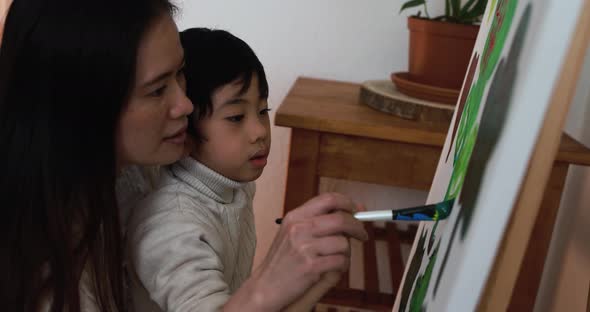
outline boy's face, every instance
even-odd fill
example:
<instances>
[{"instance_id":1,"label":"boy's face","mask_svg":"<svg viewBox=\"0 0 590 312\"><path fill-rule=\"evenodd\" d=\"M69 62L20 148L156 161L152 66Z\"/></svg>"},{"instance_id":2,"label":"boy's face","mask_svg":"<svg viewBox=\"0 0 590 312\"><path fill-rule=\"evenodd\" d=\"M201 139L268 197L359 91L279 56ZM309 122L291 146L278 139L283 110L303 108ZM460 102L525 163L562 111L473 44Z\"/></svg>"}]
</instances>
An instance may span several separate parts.
<instances>
[{"instance_id":1,"label":"boy's face","mask_svg":"<svg viewBox=\"0 0 590 312\"><path fill-rule=\"evenodd\" d=\"M232 180L243 182L253 181L261 175L266 164L271 142L270 125L268 105L266 99L261 99L259 93L258 79L254 73L249 89L244 94L238 95L243 83L236 82L225 85L215 90L211 98L213 110L211 115L197 122L197 127L205 139L190 155L213 170Z\"/></svg>"}]
</instances>

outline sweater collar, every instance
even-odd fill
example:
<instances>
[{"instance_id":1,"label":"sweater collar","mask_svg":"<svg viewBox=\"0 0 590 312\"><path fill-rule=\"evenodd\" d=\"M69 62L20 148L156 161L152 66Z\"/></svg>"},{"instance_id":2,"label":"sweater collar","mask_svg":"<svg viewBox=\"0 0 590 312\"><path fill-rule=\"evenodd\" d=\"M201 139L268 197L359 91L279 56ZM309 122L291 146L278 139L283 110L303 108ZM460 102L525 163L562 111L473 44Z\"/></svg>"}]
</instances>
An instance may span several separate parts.
<instances>
[{"instance_id":1,"label":"sweater collar","mask_svg":"<svg viewBox=\"0 0 590 312\"><path fill-rule=\"evenodd\" d=\"M218 202L225 204L233 202L234 190L244 186L247 183L242 183L229 179L207 167L207 166L190 157L187 157L170 166L173 174L186 183L200 192Z\"/></svg>"}]
</instances>

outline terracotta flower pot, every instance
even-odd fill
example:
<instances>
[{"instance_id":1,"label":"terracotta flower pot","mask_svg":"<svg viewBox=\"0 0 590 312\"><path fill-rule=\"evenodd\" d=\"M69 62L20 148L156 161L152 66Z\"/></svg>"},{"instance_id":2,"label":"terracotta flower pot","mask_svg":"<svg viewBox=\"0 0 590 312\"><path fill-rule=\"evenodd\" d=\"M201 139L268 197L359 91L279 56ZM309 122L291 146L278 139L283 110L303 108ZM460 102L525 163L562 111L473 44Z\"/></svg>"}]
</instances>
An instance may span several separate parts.
<instances>
[{"instance_id":1,"label":"terracotta flower pot","mask_svg":"<svg viewBox=\"0 0 590 312\"><path fill-rule=\"evenodd\" d=\"M479 26L436 21L421 18L411 17L407 19L410 32L409 59L409 71L410 77L413 81L438 87L460 90L469 62L478 32Z\"/></svg>"}]
</instances>

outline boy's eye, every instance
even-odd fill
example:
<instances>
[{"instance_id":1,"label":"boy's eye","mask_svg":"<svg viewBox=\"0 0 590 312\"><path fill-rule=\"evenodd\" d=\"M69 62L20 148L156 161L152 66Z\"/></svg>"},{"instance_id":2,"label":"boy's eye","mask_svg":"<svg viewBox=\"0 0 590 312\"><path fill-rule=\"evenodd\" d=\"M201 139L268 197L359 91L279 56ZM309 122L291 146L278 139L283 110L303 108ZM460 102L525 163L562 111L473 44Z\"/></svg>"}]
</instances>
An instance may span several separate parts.
<instances>
[{"instance_id":1,"label":"boy's eye","mask_svg":"<svg viewBox=\"0 0 590 312\"><path fill-rule=\"evenodd\" d=\"M166 86L163 86L150 93L148 95L152 97L161 97L164 93L166 89Z\"/></svg>"},{"instance_id":2,"label":"boy's eye","mask_svg":"<svg viewBox=\"0 0 590 312\"><path fill-rule=\"evenodd\" d=\"M267 115L271 110L270 108L266 108L260 111L260 115Z\"/></svg>"},{"instance_id":3,"label":"boy's eye","mask_svg":"<svg viewBox=\"0 0 590 312\"><path fill-rule=\"evenodd\" d=\"M226 118L226 120L231 121L229 122L234 122L236 123L241 121L244 117L244 115L234 115L236 116L231 116Z\"/></svg>"}]
</instances>

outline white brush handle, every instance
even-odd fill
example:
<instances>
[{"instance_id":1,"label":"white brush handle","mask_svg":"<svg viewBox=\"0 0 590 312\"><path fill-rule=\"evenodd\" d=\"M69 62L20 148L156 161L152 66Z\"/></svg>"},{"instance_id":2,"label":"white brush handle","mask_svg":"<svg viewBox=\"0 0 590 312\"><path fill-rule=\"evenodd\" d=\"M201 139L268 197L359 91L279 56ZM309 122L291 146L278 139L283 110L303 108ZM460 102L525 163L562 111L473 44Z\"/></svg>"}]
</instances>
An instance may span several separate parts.
<instances>
[{"instance_id":1,"label":"white brush handle","mask_svg":"<svg viewBox=\"0 0 590 312\"><path fill-rule=\"evenodd\" d=\"M354 218L360 221L392 221L393 217L393 211L391 210L380 210L376 211L372 211L358 212L354 214Z\"/></svg>"}]
</instances>

